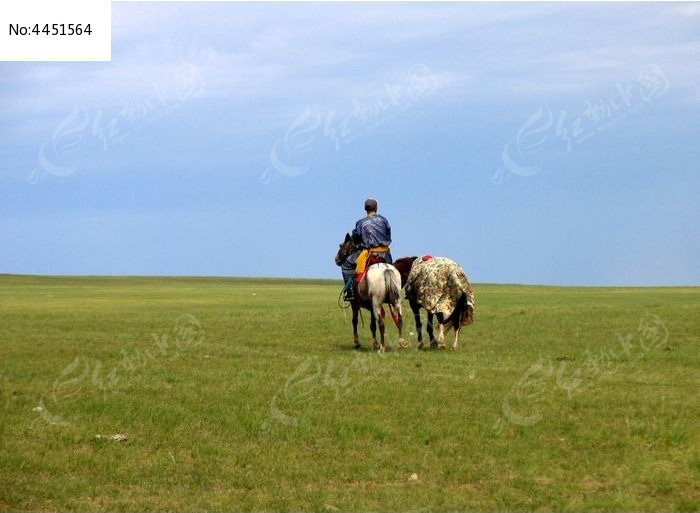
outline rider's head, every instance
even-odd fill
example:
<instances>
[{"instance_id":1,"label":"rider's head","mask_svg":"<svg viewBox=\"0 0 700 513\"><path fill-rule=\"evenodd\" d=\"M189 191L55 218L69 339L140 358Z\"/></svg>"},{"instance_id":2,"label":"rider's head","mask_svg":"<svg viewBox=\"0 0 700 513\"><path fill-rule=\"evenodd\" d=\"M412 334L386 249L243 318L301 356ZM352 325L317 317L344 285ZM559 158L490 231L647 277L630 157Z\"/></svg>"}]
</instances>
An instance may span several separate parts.
<instances>
[{"instance_id":1,"label":"rider's head","mask_svg":"<svg viewBox=\"0 0 700 513\"><path fill-rule=\"evenodd\" d=\"M378 211L377 210L377 200L373 198L369 198L365 201L364 206L364 208L367 213L374 212Z\"/></svg>"}]
</instances>

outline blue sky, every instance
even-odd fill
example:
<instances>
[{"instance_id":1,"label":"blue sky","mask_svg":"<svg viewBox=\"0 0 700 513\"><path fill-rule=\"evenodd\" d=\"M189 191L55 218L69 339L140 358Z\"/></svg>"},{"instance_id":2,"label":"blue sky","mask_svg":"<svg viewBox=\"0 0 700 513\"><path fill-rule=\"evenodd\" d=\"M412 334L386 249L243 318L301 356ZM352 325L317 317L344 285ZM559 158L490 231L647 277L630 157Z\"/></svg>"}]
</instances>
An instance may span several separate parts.
<instances>
[{"instance_id":1,"label":"blue sky","mask_svg":"<svg viewBox=\"0 0 700 513\"><path fill-rule=\"evenodd\" d=\"M700 285L698 141L700 134L700 9L699 3L112 3L112 63L0 63L0 273L340 277L332 258L341 239L361 215L365 197L374 196L392 225L394 257L426 253L450 257L461 263L473 281L578 285Z\"/></svg>"}]
</instances>

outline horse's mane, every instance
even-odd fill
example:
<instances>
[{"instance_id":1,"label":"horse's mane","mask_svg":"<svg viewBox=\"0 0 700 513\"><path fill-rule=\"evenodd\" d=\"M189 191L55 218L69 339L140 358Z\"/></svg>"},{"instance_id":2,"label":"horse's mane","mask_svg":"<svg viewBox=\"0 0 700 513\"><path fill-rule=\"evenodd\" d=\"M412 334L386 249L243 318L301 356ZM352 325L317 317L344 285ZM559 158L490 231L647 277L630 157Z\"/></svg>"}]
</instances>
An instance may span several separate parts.
<instances>
[{"instance_id":1,"label":"horse's mane","mask_svg":"<svg viewBox=\"0 0 700 513\"><path fill-rule=\"evenodd\" d=\"M403 257L396 260L395 259L394 265L397 264L401 265L406 263L411 262L411 264L419 257L415 256L410 256L412 257Z\"/></svg>"}]
</instances>

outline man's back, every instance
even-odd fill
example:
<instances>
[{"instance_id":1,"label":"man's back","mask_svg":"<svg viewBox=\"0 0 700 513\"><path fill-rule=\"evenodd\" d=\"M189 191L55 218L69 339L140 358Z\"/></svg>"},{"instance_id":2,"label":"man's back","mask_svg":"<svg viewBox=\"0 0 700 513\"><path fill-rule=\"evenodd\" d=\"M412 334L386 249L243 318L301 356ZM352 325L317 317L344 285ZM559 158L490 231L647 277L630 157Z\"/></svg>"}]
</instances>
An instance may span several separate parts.
<instances>
[{"instance_id":1,"label":"man's back","mask_svg":"<svg viewBox=\"0 0 700 513\"><path fill-rule=\"evenodd\" d=\"M365 271L367 263L371 256L377 258L386 263L392 263L392 258L389 247L391 243L391 228L387 219L377 213L377 200L369 197L365 202L364 207L367 216L357 221L352 233L353 240L361 245L362 249L350 254L341 265L341 269L345 285L344 289L346 294L345 301L354 301L353 275L360 275Z\"/></svg>"},{"instance_id":2,"label":"man's back","mask_svg":"<svg viewBox=\"0 0 700 513\"><path fill-rule=\"evenodd\" d=\"M389 246L391 243L391 228L387 219L380 215L374 213L357 221L356 226L352 234L361 240L361 244L363 248L370 248L382 246Z\"/></svg>"}]
</instances>

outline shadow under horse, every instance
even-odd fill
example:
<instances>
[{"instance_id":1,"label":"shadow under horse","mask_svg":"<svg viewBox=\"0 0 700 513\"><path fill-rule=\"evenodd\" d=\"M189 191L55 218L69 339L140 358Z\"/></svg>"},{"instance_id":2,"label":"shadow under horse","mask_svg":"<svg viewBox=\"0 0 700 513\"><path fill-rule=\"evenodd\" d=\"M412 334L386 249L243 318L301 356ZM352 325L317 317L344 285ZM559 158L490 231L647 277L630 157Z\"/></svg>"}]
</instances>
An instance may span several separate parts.
<instances>
[{"instance_id":1,"label":"shadow under horse","mask_svg":"<svg viewBox=\"0 0 700 513\"><path fill-rule=\"evenodd\" d=\"M403 324L401 306L401 277L394 265L383 263L370 264L360 282L355 284L355 298L350 302L353 314L352 319L354 339L354 348L358 350L361 346L359 340L357 327L360 308L368 309L371 315L370 328L372 335L372 346L374 350L385 351L385 329L383 304L388 304L393 318L399 332L399 346L405 349L408 345L402 334ZM335 260L336 265L341 266L351 254L360 249L351 238L350 234L346 234L345 239L340 245ZM379 325L380 339L380 344L377 343L376 334L377 323Z\"/></svg>"}]
</instances>

